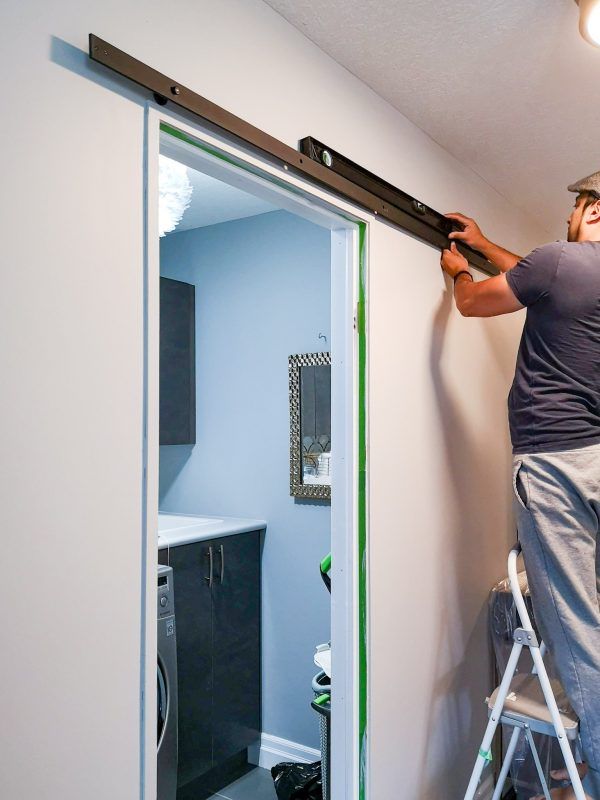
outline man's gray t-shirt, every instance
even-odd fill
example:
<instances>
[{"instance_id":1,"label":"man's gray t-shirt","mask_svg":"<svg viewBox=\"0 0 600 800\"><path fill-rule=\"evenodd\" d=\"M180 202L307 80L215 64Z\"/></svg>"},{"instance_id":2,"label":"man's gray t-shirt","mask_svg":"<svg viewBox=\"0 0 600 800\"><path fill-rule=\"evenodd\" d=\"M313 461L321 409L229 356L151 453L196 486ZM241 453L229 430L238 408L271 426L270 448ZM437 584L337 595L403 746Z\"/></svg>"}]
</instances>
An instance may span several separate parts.
<instances>
[{"instance_id":1,"label":"man's gray t-shirt","mask_svg":"<svg viewBox=\"0 0 600 800\"><path fill-rule=\"evenodd\" d=\"M509 419L514 453L552 452L575 449L600 442L600 242L561 242L546 245L535 250L506 273L507 282L520 303L527 307L527 315L518 354L514 381L509 397Z\"/></svg>"}]
</instances>

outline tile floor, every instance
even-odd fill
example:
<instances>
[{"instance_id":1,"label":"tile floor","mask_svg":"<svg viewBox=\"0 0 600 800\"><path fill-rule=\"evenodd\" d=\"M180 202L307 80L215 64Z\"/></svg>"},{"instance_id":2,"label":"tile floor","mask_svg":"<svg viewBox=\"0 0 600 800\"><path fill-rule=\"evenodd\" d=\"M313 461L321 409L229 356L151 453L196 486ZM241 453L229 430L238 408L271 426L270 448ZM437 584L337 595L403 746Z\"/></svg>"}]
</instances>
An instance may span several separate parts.
<instances>
[{"instance_id":1,"label":"tile floor","mask_svg":"<svg viewBox=\"0 0 600 800\"><path fill-rule=\"evenodd\" d=\"M256 768L244 776L228 786L222 789L216 794L212 796L209 800L277 800L273 782L270 772L266 769Z\"/></svg>"}]
</instances>

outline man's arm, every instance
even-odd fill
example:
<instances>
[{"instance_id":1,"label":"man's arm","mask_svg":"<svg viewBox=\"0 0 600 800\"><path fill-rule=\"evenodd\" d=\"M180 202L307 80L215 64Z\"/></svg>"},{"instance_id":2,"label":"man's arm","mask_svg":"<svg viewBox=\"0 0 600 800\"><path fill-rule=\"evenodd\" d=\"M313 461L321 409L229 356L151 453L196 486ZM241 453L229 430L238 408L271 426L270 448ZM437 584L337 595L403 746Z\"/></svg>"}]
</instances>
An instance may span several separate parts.
<instances>
[{"instance_id":1,"label":"man's arm","mask_svg":"<svg viewBox=\"0 0 600 800\"><path fill-rule=\"evenodd\" d=\"M463 242L479 252L503 273L510 270L520 261L521 257L495 244L486 238L475 221L463 214L457 213L446 214L447 218L454 220L463 226L463 230L451 232L447 238Z\"/></svg>"},{"instance_id":2,"label":"man's arm","mask_svg":"<svg viewBox=\"0 0 600 800\"><path fill-rule=\"evenodd\" d=\"M457 307L462 315L468 317L491 317L514 312L524 308L515 296L507 281L505 273L479 282L474 281L469 271L467 261L452 242L451 248L443 251L441 261L443 270L455 280L454 295Z\"/></svg>"}]
</instances>

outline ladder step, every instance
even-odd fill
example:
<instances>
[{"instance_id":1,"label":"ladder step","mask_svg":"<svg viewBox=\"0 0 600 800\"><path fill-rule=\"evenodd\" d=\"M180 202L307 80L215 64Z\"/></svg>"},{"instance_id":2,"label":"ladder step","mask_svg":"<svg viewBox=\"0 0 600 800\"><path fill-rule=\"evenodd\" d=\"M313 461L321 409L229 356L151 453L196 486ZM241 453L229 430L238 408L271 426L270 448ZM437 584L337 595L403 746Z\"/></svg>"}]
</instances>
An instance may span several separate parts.
<instances>
[{"instance_id":1,"label":"ladder step","mask_svg":"<svg viewBox=\"0 0 600 800\"><path fill-rule=\"evenodd\" d=\"M511 725L528 725L532 731L557 738L549 709L546 705L541 686L537 675L526 673L517 673L512 679L509 692L502 712L501 723ZM579 730L579 720L569 703L563 688L558 680L552 678L550 682L568 739L573 740L577 737ZM498 692L498 687L488 700L488 714L491 714Z\"/></svg>"}]
</instances>

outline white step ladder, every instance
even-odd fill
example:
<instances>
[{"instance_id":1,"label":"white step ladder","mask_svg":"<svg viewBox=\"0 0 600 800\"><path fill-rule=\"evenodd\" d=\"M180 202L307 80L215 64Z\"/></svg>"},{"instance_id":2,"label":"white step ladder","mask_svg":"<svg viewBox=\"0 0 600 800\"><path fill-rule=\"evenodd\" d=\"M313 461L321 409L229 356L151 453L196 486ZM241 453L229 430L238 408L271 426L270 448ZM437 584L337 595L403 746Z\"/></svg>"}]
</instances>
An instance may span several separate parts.
<instances>
[{"instance_id":1,"label":"white step ladder","mask_svg":"<svg viewBox=\"0 0 600 800\"><path fill-rule=\"evenodd\" d=\"M514 643L502 681L487 701L489 720L464 800L474 800L483 770L491 760L491 748L494 735L499 725L511 726L513 730L492 800L500 800L516 749L519 736L522 730L529 744L546 800L551 798L533 736L535 732L557 738L577 800L585 800L585 795L577 769L570 742L577 741L579 733L579 720L567 702L565 692L558 681L549 679L543 659L546 651L545 643L538 640L532 625L519 584L517 569L517 561L522 547L517 543L510 551L508 559L508 578L521 626L515 630L513 635ZM523 646L529 648L534 666L531 673L515 673ZM559 703L566 711L559 710Z\"/></svg>"}]
</instances>

